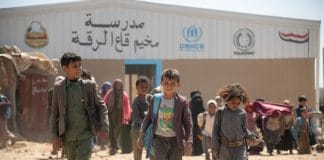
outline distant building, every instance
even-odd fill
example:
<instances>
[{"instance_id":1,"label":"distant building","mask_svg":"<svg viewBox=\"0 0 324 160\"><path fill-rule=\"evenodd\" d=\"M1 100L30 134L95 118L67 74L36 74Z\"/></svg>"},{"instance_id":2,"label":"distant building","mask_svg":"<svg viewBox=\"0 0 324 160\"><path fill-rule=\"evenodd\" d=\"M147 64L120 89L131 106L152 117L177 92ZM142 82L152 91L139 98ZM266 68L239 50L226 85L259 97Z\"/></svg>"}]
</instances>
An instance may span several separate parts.
<instances>
[{"instance_id":1,"label":"distant building","mask_svg":"<svg viewBox=\"0 0 324 160\"><path fill-rule=\"evenodd\" d=\"M320 21L305 20L248 14L175 6L127 0L123 1L113 0L105 1L85 1L60 4L13 8L0 10L0 45L16 45L24 51L38 51L43 52L51 58L59 58L65 52L71 51L76 52L84 58L84 67L95 75L98 85L107 80L112 81L116 78L124 78L127 89L133 98L135 93L134 86L136 77L140 75L147 75L154 83L156 87L160 82L160 75L163 69L171 67L179 70L181 74L181 93L188 96L191 90L199 89L206 99L214 97L218 89L228 83L237 82L243 85L248 89L251 99L261 97L269 101L280 102L285 99L290 99L295 105L298 96L302 94L307 95L311 107L318 103L319 87Z\"/></svg>"},{"instance_id":2,"label":"distant building","mask_svg":"<svg viewBox=\"0 0 324 160\"><path fill-rule=\"evenodd\" d=\"M324 107L324 86L323 88L324 82L323 83L324 79L324 74L323 72L320 74L319 74L319 78L322 82L322 87L320 88L319 99L319 103L323 105ZM322 52L321 55L320 55L322 59L321 58L322 62L321 61L322 65L319 67L322 67L322 71L323 71L324 71L324 48L322 48ZM321 74L322 76L321 78L320 76Z\"/></svg>"}]
</instances>

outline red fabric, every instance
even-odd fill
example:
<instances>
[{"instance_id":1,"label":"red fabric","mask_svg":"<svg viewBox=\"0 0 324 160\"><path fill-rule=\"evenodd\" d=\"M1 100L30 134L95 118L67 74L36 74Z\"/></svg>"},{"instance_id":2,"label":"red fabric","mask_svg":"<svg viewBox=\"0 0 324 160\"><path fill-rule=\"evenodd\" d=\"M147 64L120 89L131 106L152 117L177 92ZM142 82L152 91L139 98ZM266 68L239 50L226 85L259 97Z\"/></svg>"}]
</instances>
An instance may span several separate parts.
<instances>
[{"instance_id":1,"label":"red fabric","mask_svg":"<svg viewBox=\"0 0 324 160\"><path fill-rule=\"evenodd\" d=\"M130 105L129 98L128 94L124 91L123 102L123 118L122 123L124 124L128 124L131 117L131 111L132 113Z\"/></svg>"},{"instance_id":2,"label":"red fabric","mask_svg":"<svg viewBox=\"0 0 324 160\"><path fill-rule=\"evenodd\" d=\"M309 32L305 33L304 35L296 34L289 32L291 33L287 33L279 32L281 34L286 37L291 37L302 38L306 38L309 34Z\"/></svg>"},{"instance_id":3,"label":"red fabric","mask_svg":"<svg viewBox=\"0 0 324 160\"><path fill-rule=\"evenodd\" d=\"M262 115L269 116L273 116L279 112L281 115L285 115L292 112L292 106L285 105L281 104L279 104L268 102L258 102L258 101L253 103L253 110L258 113Z\"/></svg>"},{"instance_id":4,"label":"red fabric","mask_svg":"<svg viewBox=\"0 0 324 160\"><path fill-rule=\"evenodd\" d=\"M132 112L130 105L129 97L127 93L127 92L124 91L123 94L123 115L122 124L128 124L130 120L131 116L131 112ZM107 92L103 99L105 103L107 106L108 108L108 104L109 98L108 98L110 94L110 90L109 92Z\"/></svg>"},{"instance_id":5,"label":"red fabric","mask_svg":"<svg viewBox=\"0 0 324 160\"><path fill-rule=\"evenodd\" d=\"M103 96L103 101L104 101L108 109L108 99L110 92L111 91L107 91L104 97Z\"/></svg>"}]
</instances>

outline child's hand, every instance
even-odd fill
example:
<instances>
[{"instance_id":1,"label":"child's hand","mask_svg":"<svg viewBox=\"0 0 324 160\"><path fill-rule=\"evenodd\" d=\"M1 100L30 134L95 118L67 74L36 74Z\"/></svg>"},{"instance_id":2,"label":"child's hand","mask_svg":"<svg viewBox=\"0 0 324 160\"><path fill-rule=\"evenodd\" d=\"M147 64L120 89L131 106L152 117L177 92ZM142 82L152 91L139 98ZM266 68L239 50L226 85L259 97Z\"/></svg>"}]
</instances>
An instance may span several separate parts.
<instances>
[{"instance_id":1,"label":"child's hand","mask_svg":"<svg viewBox=\"0 0 324 160\"><path fill-rule=\"evenodd\" d=\"M256 146L261 143L265 143L264 142L262 139L258 138L253 138L251 139L247 139L247 142L248 146L252 147Z\"/></svg>"},{"instance_id":2,"label":"child's hand","mask_svg":"<svg viewBox=\"0 0 324 160\"><path fill-rule=\"evenodd\" d=\"M185 142L184 149L184 156L191 156L192 150L192 143L190 142Z\"/></svg>"},{"instance_id":3,"label":"child's hand","mask_svg":"<svg viewBox=\"0 0 324 160\"><path fill-rule=\"evenodd\" d=\"M212 157L216 159L218 159L219 155L219 153L217 151L213 150L212 151Z\"/></svg>"}]
</instances>

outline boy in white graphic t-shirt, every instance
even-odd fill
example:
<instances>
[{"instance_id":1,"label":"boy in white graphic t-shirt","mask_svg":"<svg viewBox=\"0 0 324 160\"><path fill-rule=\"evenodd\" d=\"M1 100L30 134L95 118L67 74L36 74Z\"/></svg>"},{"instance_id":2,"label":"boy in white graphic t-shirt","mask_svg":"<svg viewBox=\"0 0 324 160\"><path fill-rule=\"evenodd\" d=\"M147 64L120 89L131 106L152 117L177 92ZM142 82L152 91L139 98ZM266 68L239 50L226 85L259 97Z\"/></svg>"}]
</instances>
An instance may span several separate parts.
<instances>
[{"instance_id":1,"label":"boy in white graphic t-shirt","mask_svg":"<svg viewBox=\"0 0 324 160\"><path fill-rule=\"evenodd\" d=\"M181 160L183 155L191 155L192 135L192 122L190 110L187 103L187 100L182 96L177 93L177 90L180 85L180 77L179 72L175 69L167 69L163 71L161 78L161 86L163 95L161 98L159 105L158 113L153 125L154 138L153 141L153 146L155 154L155 160ZM144 120L141 129L141 135L139 136L138 143L139 146L143 146L143 140L144 134L147 129L149 125L152 121L153 101L152 101L149 107L149 111Z\"/></svg>"}]
</instances>

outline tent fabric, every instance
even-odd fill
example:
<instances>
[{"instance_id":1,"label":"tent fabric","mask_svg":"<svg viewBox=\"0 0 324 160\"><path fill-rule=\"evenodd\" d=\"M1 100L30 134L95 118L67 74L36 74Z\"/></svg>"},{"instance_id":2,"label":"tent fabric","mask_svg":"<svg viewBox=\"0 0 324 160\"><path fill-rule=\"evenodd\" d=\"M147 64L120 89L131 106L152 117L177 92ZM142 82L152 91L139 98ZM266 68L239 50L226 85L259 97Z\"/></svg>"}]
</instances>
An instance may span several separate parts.
<instances>
[{"instance_id":1,"label":"tent fabric","mask_svg":"<svg viewBox=\"0 0 324 160\"><path fill-rule=\"evenodd\" d=\"M24 120L29 117L34 115L26 115L22 116L22 112L27 113L26 111L39 110L39 108L28 108L24 107L25 111L21 111L22 108L17 108L17 106L21 106L21 104L25 104L24 101L23 94L19 99L19 94L16 94L17 89L20 93L21 91L18 84L19 80L28 78L28 75L32 75L32 77L36 77L43 76L47 77L50 76L56 76L58 73L57 69L59 69L57 64L57 60L52 60L48 58L45 54L37 52L31 52L29 53L25 52L21 52L19 48L15 46L4 46L0 48L0 93L1 93L7 96L12 105L12 119L10 119L10 126L12 127L15 134L19 134L23 132L18 127L19 122L16 121ZM43 105L41 106L37 104L40 102L33 101L29 104L32 106L44 107L40 109L42 111L48 107ZM45 93L42 99L46 99L48 97ZM34 89L34 91L39 91L39 88ZM32 89L31 87L29 93L32 93ZM40 118L45 115L39 115ZM48 88L45 86L45 83L43 88ZM39 121L39 119L36 120Z\"/></svg>"},{"instance_id":2,"label":"tent fabric","mask_svg":"<svg viewBox=\"0 0 324 160\"><path fill-rule=\"evenodd\" d=\"M19 52L20 50L16 48L18 47L12 46L14 47L3 46L5 47L0 48L0 56L11 60L13 64L14 64L18 74L20 74L27 70L31 67L33 66L34 69L42 71L48 74L49 75L53 75L53 76L58 74L58 72L53 63L52 60L42 53L36 52L35 53Z\"/></svg>"},{"instance_id":3,"label":"tent fabric","mask_svg":"<svg viewBox=\"0 0 324 160\"><path fill-rule=\"evenodd\" d=\"M291 106L280 104L273 103L269 102L261 102L257 101L253 103L253 111L254 111L262 115L267 116L272 116L278 113L278 111L281 115L285 115L291 113L293 107Z\"/></svg>"}]
</instances>

